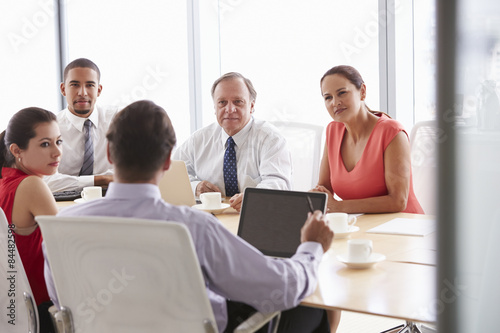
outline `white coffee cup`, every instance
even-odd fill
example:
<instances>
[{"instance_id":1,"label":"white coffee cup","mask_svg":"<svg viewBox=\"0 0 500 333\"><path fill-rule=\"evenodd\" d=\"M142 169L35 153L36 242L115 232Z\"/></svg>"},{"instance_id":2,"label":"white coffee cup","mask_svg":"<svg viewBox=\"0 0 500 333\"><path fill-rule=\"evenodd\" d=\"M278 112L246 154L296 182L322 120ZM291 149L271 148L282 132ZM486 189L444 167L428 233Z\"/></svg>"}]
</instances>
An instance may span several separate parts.
<instances>
[{"instance_id":1,"label":"white coffee cup","mask_svg":"<svg viewBox=\"0 0 500 333\"><path fill-rule=\"evenodd\" d=\"M220 209L221 207L221 193L219 192L207 192L200 194L200 196L199 197L202 203L204 209Z\"/></svg>"},{"instance_id":2,"label":"white coffee cup","mask_svg":"<svg viewBox=\"0 0 500 333\"><path fill-rule=\"evenodd\" d=\"M354 262L360 263L368 261L371 254L372 254L373 244L371 240L365 239L353 239L348 241L348 247L347 258L349 262Z\"/></svg>"},{"instance_id":3,"label":"white coffee cup","mask_svg":"<svg viewBox=\"0 0 500 333\"><path fill-rule=\"evenodd\" d=\"M326 218L328 222L328 224L331 230L338 233L344 233L349 231L352 226L356 223L357 219L355 216L352 216L350 220L348 215L349 214L340 212L336 212L334 213L330 213L326 214Z\"/></svg>"},{"instance_id":4,"label":"white coffee cup","mask_svg":"<svg viewBox=\"0 0 500 333\"><path fill-rule=\"evenodd\" d=\"M102 197L102 188L99 186L87 186L89 187L84 187L82 192L81 193L81 197L86 201L88 201L100 198Z\"/></svg>"}]
</instances>

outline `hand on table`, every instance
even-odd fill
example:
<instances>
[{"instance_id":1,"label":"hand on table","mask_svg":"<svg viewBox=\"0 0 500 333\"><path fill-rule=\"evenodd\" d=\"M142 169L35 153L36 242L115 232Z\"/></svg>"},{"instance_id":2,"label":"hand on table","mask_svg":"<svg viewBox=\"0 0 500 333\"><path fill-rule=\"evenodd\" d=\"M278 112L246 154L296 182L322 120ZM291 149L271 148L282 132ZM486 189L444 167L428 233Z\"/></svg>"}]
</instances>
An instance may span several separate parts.
<instances>
[{"instance_id":1,"label":"hand on table","mask_svg":"<svg viewBox=\"0 0 500 333\"><path fill-rule=\"evenodd\" d=\"M243 198L243 193L237 193L239 194L235 194L234 196L230 198L229 202L230 206L236 210L238 212L240 212Z\"/></svg>"},{"instance_id":2,"label":"hand on table","mask_svg":"<svg viewBox=\"0 0 500 333\"><path fill-rule=\"evenodd\" d=\"M301 230L301 242L305 242L310 241L317 242L321 244L325 253L330 247L334 236L333 231L329 228L322 212L318 210L313 213L309 213L308 217L304 225Z\"/></svg>"},{"instance_id":3,"label":"hand on table","mask_svg":"<svg viewBox=\"0 0 500 333\"><path fill-rule=\"evenodd\" d=\"M202 181L197 185L196 190L196 195L198 198L200 194L207 192L221 192L221 190L215 185L207 181Z\"/></svg>"},{"instance_id":4,"label":"hand on table","mask_svg":"<svg viewBox=\"0 0 500 333\"><path fill-rule=\"evenodd\" d=\"M335 199L333 193L331 192L325 187L321 185L317 185L316 187L311 190L311 192L319 192L326 193L328 197L327 202L327 212L337 211L341 211L339 205L339 201Z\"/></svg>"},{"instance_id":5,"label":"hand on table","mask_svg":"<svg viewBox=\"0 0 500 333\"><path fill-rule=\"evenodd\" d=\"M113 181L113 175L97 175L95 176L94 177L94 185L97 186L105 186L109 185L109 183Z\"/></svg>"}]
</instances>

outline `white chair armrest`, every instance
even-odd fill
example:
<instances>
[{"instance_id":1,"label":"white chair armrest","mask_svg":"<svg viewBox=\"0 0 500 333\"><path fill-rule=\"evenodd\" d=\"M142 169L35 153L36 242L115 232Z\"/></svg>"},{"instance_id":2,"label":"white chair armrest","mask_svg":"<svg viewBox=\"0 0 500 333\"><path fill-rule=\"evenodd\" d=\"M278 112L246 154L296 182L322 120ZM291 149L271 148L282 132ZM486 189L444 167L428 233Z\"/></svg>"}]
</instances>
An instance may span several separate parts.
<instances>
[{"instance_id":1,"label":"white chair armrest","mask_svg":"<svg viewBox=\"0 0 500 333\"><path fill-rule=\"evenodd\" d=\"M74 333L73 321L70 309L64 307L60 310L53 304L49 309L49 311L54 327L56 333Z\"/></svg>"}]
</instances>

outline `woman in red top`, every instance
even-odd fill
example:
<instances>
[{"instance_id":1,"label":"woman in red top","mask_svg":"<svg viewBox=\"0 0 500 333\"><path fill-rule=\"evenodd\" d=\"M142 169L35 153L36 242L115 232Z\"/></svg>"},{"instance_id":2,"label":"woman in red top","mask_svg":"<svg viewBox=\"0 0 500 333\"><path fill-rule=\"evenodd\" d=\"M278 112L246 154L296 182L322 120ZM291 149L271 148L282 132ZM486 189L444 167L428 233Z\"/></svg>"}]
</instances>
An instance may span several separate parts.
<instances>
[{"instance_id":1,"label":"woman in red top","mask_svg":"<svg viewBox=\"0 0 500 333\"><path fill-rule=\"evenodd\" d=\"M10 225L14 225L14 230L15 241L39 311L40 327L40 332L54 332L48 310L51 304L45 283L44 274L44 260L41 246L42 236L34 217L38 215L55 215L57 211L56 203L48 187L41 177L53 174L57 171L61 155L61 141L59 128L54 113L45 110L33 107L24 109L16 113L11 119L6 130L0 134L0 164L1 168L0 183L0 206L4 211Z\"/></svg>"},{"instance_id":2,"label":"woman in red top","mask_svg":"<svg viewBox=\"0 0 500 333\"><path fill-rule=\"evenodd\" d=\"M422 214L424 213L413 191L411 168L409 138L401 124L383 113L370 111L364 102L366 95L366 86L357 70L349 66L336 66L328 71L321 80L321 88L326 107L334 121L327 126L327 137L324 154L321 164L318 185L314 190L328 193L328 210L334 212L359 213L380 213L401 212ZM335 192L341 200L337 200L332 196Z\"/></svg>"}]
</instances>

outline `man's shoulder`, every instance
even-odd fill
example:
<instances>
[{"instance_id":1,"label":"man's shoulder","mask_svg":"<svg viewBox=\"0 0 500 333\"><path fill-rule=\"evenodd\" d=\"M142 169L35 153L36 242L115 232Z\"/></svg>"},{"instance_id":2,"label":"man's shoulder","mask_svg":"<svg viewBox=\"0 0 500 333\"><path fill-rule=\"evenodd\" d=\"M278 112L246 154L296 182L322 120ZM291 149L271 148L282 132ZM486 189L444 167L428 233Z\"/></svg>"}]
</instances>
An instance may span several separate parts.
<instances>
[{"instance_id":1,"label":"man's shoulder","mask_svg":"<svg viewBox=\"0 0 500 333\"><path fill-rule=\"evenodd\" d=\"M206 224L215 219L213 216L202 211L186 206L178 206L167 203L162 200L156 201L153 205L149 204L151 209L142 211L136 210L133 216L128 216L129 218L150 219L173 221L185 224ZM119 217L119 214L112 213L117 210L112 209L124 204L122 203L111 204L104 198L89 202L78 204L63 208L59 211L58 216L102 216ZM144 204L144 200L140 200L139 204ZM131 201L131 205L135 205L135 201Z\"/></svg>"},{"instance_id":2,"label":"man's shoulder","mask_svg":"<svg viewBox=\"0 0 500 333\"><path fill-rule=\"evenodd\" d=\"M203 133L214 132L218 132L222 130L221 126L218 123L214 122L208 125L207 125L196 131L194 132L197 133Z\"/></svg>"},{"instance_id":3,"label":"man's shoulder","mask_svg":"<svg viewBox=\"0 0 500 333\"><path fill-rule=\"evenodd\" d=\"M66 109L60 110L60 111L56 113L56 116L58 120L59 121L63 119L67 119L69 111L68 108L64 108Z\"/></svg>"},{"instance_id":4,"label":"man's shoulder","mask_svg":"<svg viewBox=\"0 0 500 333\"><path fill-rule=\"evenodd\" d=\"M209 125L206 126L197 130L191 135L189 139L195 140L205 138L212 138L216 135L222 131L222 129L219 125L219 124L214 122Z\"/></svg>"},{"instance_id":5,"label":"man's shoulder","mask_svg":"<svg viewBox=\"0 0 500 333\"><path fill-rule=\"evenodd\" d=\"M96 104L94 108L94 112L96 112L100 118L111 119L120 109L120 108L116 106L104 105L100 105ZM58 120L59 121L63 120L67 120L72 114L67 107L57 113L56 116Z\"/></svg>"},{"instance_id":6,"label":"man's shoulder","mask_svg":"<svg viewBox=\"0 0 500 333\"><path fill-rule=\"evenodd\" d=\"M71 217L96 216L115 217L129 219L144 219L161 221L182 224L189 230L195 242L200 238L205 238L209 234L218 233L221 228L224 228L220 222L212 215L196 209L186 206L176 206L163 202L158 205L158 201L154 207L146 211L135 210L131 215L127 214L124 217L119 210L109 209L112 207L103 201L105 199L99 199L91 202L74 205L61 210L56 216Z\"/></svg>"},{"instance_id":7,"label":"man's shoulder","mask_svg":"<svg viewBox=\"0 0 500 333\"><path fill-rule=\"evenodd\" d=\"M84 216L88 208L94 206L96 202L85 202L87 203L82 203L76 204L69 206L61 208L56 216L69 216L67 217L74 216ZM95 200L98 201L100 200Z\"/></svg>"},{"instance_id":8,"label":"man's shoulder","mask_svg":"<svg viewBox=\"0 0 500 333\"><path fill-rule=\"evenodd\" d=\"M203 211L187 206L178 206L165 203L166 207L168 205L167 211L170 213L166 215L168 219L179 222L187 223L200 224L204 224L212 222L217 219L214 216Z\"/></svg>"},{"instance_id":9,"label":"man's shoulder","mask_svg":"<svg viewBox=\"0 0 500 333\"><path fill-rule=\"evenodd\" d=\"M100 118L104 119L106 121L110 122L114 116L120 109L120 108L116 106L106 105L96 105L95 108Z\"/></svg>"},{"instance_id":10,"label":"man's shoulder","mask_svg":"<svg viewBox=\"0 0 500 333\"><path fill-rule=\"evenodd\" d=\"M72 114L71 113L67 108L58 112L56 115L60 131L63 136L69 135L67 134L74 129L72 128L74 127L70 118Z\"/></svg>"},{"instance_id":11,"label":"man's shoulder","mask_svg":"<svg viewBox=\"0 0 500 333\"><path fill-rule=\"evenodd\" d=\"M271 137L277 137L281 138L282 136L278 128L268 121L258 119L254 119L254 121L252 127L252 131L255 135Z\"/></svg>"}]
</instances>

